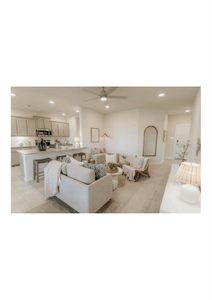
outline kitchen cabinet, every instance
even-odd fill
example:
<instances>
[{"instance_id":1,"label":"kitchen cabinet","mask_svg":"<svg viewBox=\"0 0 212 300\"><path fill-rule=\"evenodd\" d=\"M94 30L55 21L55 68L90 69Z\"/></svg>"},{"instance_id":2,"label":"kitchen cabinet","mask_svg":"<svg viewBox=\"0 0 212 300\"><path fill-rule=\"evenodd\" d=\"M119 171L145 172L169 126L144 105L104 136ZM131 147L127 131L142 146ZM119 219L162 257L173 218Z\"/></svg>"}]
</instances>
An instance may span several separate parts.
<instances>
[{"instance_id":1,"label":"kitchen cabinet","mask_svg":"<svg viewBox=\"0 0 212 300\"><path fill-rule=\"evenodd\" d=\"M27 135L30 136L36 136L36 123L34 119L27 119Z\"/></svg>"},{"instance_id":2,"label":"kitchen cabinet","mask_svg":"<svg viewBox=\"0 0 212 300\"><path fill-rule=\"evenodd\" d=\"M59 137L64 137L64 129L63 131L64 127L63 124L65 123L58 123L58 129Z\"/></svg>"},{"instance_id":3,"label":"kitchen cabinet","mask_svg":"<svg viewBox=\"0 0 212 300\"><path fill-rule=\"evenodd\" d=\"M51 130L51 123L50 119L44 119L44 128L47 129Z\"/></svg>"},{"instance_id":4,"label":"kitchen cabinet","mask_svg":"<svg viewBox=\"0 0 212 300\"><path fill-rule=\"evenodd\" d=\"M37 129L44 129L45 128L44 125L44 119L40 118L38 119L37 120L37 127L36 125Z\"/></svg>"},{"instance_id":5,"label":"kitchen cabinet","mask_svg":"<svg viewBox=\"0 0 212 300\"><path fill-rule=\"evenodd\" d=\"M20 165L19 157L19 153L14 149L12 149L11 152L11 166L16 166Z\"/></svg>"},{"instance_id":6,"label":"kitchen cabinet","mask_svg":"<svg viewBox=\"0 0 212 300\"><path fill-rule=\"evenodd\" d=\"M69 123L64 123L63 126L63 132L65 137L69 137Z\"/></svg>"},{"instance_id":7,"label":"kitchen cabinet","mask_svg":"<svg viewBox=\"0 0 212 300\"><path fill-rule=\"evenodd\" d=\"M27 120L23 118L17 118L17 135L20 136L27 136Z\"/></svg>"},{"instance_id":8,"label":"kitchen cabinet","mask_svg":"<svg viewBox=\"0 0 212 300\"><path fill-rule=\"evenodd\" d=\"M51 122L52 130L52 136L57 137L58 137L59 132L58 127L58 123L56 122Z\"/></svg>"},{"instance_id":9,"label":"kitchen cabinet","mask_svg":"<svg viewBox=\"0 0 212 300\"><path fill-rule=\"evenodd\" d=\"M17 136L17 118L13 117L11 119L11 136Z\"/></svg>"}]
</instances>

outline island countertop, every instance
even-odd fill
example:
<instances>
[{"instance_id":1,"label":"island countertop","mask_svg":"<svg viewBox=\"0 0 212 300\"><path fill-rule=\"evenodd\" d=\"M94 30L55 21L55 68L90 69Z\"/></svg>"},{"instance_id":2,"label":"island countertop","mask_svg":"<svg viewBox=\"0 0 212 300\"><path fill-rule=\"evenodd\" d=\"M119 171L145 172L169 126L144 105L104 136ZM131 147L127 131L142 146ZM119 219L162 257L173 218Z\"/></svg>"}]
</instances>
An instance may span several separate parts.
<instances>
[{"instance_id":1,"label":"island countertop","mask_svg":"<svg viewBox=\"0 0 212 300\"><path fill-rule=\"evenodd\" d=\"M87 148L85 147L79 147L79 148L68 146L62 146L59 148L49 148L44 151L39 151L39 149L38 148L24 149L17 150L17 152L23 155L40 154L42 155L43 153L46 157L46 154L51 153L59 153L69 151L77 151L82 150Z\"/></svg>"},{"instance_id":2,"label":"island countertop","mask_svg":"<svg viewBox=\"0 0 212 300\"><path fill-rule=\"evenodd\" d=\"M86 153L90 150L86 147L79 147L77 148L69 146L62 146L59 148L50 148L45 151L41 151L37 148L28 149L16 150L19 154L21 170L23 176L25 181L29 181L33 180L33 161L37 159L43 159L47 158L56 159L58 155L59 156L66 155L71 155L71 156L75 153L84 152Z\"/></svg>"}]
</instances>

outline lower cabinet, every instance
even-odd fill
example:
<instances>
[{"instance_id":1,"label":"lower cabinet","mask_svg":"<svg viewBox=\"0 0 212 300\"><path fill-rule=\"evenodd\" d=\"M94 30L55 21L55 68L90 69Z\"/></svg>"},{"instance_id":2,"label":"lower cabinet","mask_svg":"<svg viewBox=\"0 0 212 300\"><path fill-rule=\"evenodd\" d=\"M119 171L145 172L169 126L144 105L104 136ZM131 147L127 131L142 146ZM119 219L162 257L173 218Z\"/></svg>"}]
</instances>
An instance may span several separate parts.
<instances>
[{"instance_id":1,"label":"lower cabinet","mask_svg":"<svg viewBox=\"0 0 212 300\"><path fill-rule=\"evenodd\" d=\"M11 152L11 166L16 166L20 165L19 156L18 152L17 151L12 149Z\"/></svg>"}]
</instances>

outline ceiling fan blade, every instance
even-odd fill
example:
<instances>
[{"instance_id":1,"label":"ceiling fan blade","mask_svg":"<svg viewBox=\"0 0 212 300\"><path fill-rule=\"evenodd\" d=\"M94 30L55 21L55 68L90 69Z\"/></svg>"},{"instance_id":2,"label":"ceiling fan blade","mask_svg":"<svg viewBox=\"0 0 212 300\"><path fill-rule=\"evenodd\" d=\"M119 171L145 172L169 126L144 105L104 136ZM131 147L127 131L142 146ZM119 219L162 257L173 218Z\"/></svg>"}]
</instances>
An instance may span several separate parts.
<instances>
[{"instance_id":1,"label":"ceiling fan blade","mask_svg":"<svg viewBox=\"0 0 212 300\"><path fill-rule=\"evenodd\" d=\"M85 100L83 101L86 102L93 101L101 98L98 97L100 96L93 98Z\"/></svg>"},{"instance_id":2,"label":"ceiling fan blade","mask_svg":"<svg viewBox=\"0 0 212 300\"><path fill-rule=\"evenodd\" d=\"M83 88L83 91L90 93L94 95L99 96L99 93L88 88Z\"/></svg>"},{"instance_id":3,"label":"ceiling fan blade","mask_svg":"<svg viewBox=\"0 0 212 300\"><path fill-rule=\"evenodd\" d=\"M128 99L128 97L126 96L110 96L107 98L114 99Z\"/></svg>"},{"instance_id":4,"label":"ceiling fan blade","mask_svg":"<svg viewBox=\"0 0 212 300\"><path fill-rule=\"evenodd\" d=\"M117 87L113 87L109 88L107 91L106 89L106 94L109 96L111 96L109 95L117 89L119 88Z\"/></svg>"}]
</instances>

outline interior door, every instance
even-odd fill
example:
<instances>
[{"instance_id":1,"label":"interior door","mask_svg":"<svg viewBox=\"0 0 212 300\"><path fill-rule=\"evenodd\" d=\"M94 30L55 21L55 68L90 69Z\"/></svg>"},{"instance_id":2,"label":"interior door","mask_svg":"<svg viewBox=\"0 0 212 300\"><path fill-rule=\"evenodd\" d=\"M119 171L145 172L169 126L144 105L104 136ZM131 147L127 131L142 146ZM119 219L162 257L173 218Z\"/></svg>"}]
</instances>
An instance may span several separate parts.
<instances>
[{"instance_id":1,"label":"interior door","mask_svg":"<svg viewBox=\"0 0 212 300\"><path fill-rule=\"evenodd\" d=\"M177 153L179 153L183 144L185 145L189 142L190 136L190 124L186 123L188 124L177 124L175 129L175 133L174 150L174 158L176 158L178 157Z\"/></svg>"}]
</instances>

